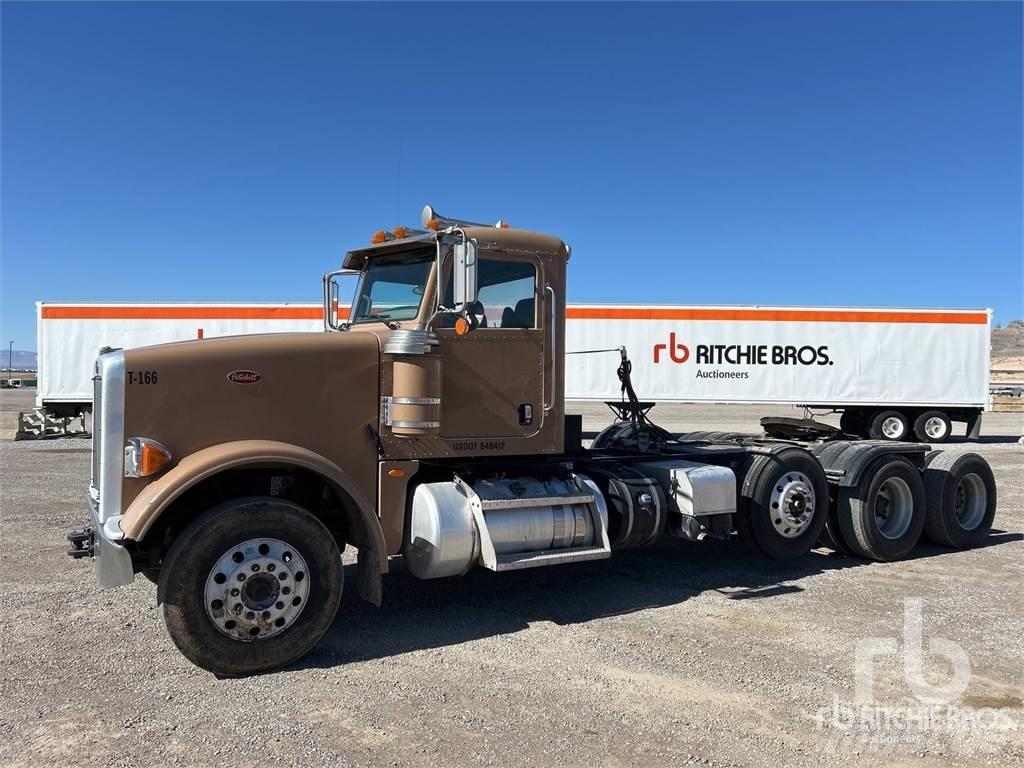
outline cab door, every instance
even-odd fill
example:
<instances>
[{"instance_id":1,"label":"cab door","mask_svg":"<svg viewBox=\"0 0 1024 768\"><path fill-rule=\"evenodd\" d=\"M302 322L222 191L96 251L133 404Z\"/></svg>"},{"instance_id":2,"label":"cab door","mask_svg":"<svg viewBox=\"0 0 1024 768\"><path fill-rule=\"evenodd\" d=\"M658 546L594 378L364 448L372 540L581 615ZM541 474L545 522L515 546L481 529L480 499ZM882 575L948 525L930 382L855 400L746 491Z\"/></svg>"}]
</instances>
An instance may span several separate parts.
<instances>
[{"instance_id":1,"label":"cab door","mask_svg":"<svg viewBox=\"0 0 1024 768\"><path fill-rule=\"evenodd\" d=\"M444 438L523 438L535 435L543 425L546 383L543 273L541 262L530 258L489 258L481 251L477 274L477 301L468 309L477 320L477 327L460 337L453 328L438 329L443 359L441 422L440 435Z\"/></svg>"}]
</instances>

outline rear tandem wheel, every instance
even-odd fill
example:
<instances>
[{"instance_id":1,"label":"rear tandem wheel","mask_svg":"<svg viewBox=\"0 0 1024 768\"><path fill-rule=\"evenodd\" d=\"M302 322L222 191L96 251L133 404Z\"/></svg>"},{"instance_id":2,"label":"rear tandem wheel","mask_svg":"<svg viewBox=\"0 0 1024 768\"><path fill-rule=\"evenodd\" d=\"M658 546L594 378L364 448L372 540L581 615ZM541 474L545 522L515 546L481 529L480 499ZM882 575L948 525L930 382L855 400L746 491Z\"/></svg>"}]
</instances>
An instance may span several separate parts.
<instances>
[{"instance_id":1,"label":"rear tandem wheel","mask_svg":"<svg viewBox=\"0 0 1024 768\"><path fill-rule=\"evenodd\" d=\"M801 448L791 447L770 455L753 456L742 486L738 522L739 533L744 540L758 552L772 559L785 560L802 556L815 546L824 526L829 504L827 481L821 465L816 458Z\"/></svg>"},{"instance_id":2,"label":"rear tandem wheel","mask_svg":"<svg viewBox=\"0 0 1024 768\"><path fill-rule=\"evenodd\" d=\"M935 544L961 549L977 546L988 536L994 518L997 500L995 479L989 464L976 453L960 454L938 452L928 457L924 478L929 510L925 522L925 536Z\"/></svg>"},{"instance_id":3,"label":"rear tandem wheel","mask_svg":"<svg viewBox=\"0 0 1024 768\"><path fill-rule=\"evenodd\" d=\"M920 471L902 456L886 456L873 463L862 475L856 486L839 488L834 516L838 523L838 532L843 544L853 553L872 560L889 561L901 559L911 551L918 541L925 524L925 490Z\"/></svg>"}]
</instances>

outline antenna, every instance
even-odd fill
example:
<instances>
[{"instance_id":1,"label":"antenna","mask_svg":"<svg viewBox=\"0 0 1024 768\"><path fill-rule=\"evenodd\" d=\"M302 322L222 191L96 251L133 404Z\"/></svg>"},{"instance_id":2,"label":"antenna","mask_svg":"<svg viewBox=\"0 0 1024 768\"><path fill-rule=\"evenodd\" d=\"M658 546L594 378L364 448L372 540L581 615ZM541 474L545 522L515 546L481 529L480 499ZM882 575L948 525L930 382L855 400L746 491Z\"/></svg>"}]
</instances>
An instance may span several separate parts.
<instances>
[{"instance_id":1,"label":"antenna","mask_svg":"<svg viewBox=\"0 0 1024 768\"><path fill-rule=\"evenodd\" d=\"M395 216L394 220L397 225L400 220L400 193L401 171L402 156L404 140L404 135L400 130L399 137L396 167L395 198Z\"/></svg>"}]
</instances>

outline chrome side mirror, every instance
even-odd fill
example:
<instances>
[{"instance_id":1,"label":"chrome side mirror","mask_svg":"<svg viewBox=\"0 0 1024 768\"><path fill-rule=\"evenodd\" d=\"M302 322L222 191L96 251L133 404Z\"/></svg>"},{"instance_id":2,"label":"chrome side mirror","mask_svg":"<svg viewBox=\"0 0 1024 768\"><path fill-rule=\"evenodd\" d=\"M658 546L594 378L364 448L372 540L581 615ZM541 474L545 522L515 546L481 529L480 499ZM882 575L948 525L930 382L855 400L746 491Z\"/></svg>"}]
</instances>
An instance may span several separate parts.
<instances>
[{"instance_id":1,"label":"chrome side mirror","mask_svg":"<svg viewBox=\"0 0 1024 768\"><path fill-rule=\"evenodd\" d=\"M454 245L453 254L453 300L455 308L461 311L477 300L477 280L478 248L476 240L465 240Z\"/></svg>"},{"instance_id":2,"label":"chrome side mirror","mask_svg":"<svg viewBox=\"0 0 1024 768\"><path fill-rule=\"evenodd\" d=\"M323 317L325 330L346 330L349 324L340 320L340 306L339 299L341 292L338 277L361 277L361 273L353 270L340 270L323 275ZM352 295L355 296L355 290Z\"/></svg>"}]
</instances>

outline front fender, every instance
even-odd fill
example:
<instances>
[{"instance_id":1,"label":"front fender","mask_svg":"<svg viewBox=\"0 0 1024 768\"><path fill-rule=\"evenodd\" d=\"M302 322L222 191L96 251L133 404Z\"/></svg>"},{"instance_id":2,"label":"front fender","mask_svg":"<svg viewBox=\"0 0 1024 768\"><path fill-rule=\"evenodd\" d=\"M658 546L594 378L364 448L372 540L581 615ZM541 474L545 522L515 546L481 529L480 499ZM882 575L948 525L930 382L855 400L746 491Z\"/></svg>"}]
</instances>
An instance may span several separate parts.
<instances>
[{"instance_id":1,"label":"front fender","mask_svg":"<svg viewBox=\"0 0 1024 768\"><path fill-rule=\"evenodd\" d=\"M240 440L208 447L186 457L165 474L147 485L130 504L120 521L120 527L126 539L141 540L171 503L185 491L206 479L224 471L251 465L268 464L291 466L314 472L335 487L340 496L349 498L353 501L367 539L366 545L374 551L380 573L387 573L388 567L383 533L371 501L342 468L317 453L293 444L268 440Z\"/></svg>"}]
</instances>

